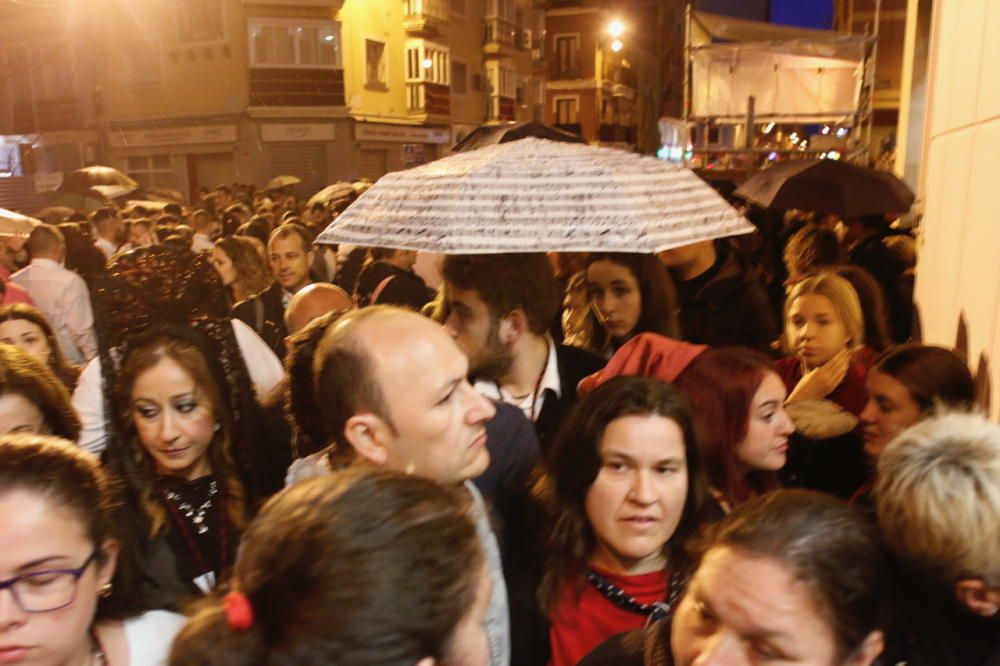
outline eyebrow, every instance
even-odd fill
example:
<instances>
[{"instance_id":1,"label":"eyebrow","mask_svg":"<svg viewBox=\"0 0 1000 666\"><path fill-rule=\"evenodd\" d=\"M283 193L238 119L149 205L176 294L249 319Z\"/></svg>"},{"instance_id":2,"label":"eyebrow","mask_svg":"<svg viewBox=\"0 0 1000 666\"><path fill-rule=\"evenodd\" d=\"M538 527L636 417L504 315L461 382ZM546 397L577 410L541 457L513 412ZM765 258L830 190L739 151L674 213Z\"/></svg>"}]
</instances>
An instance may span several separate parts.
<instances>
[{"instance_id":1,"label":"eyebrow","mask_svg":"<svg viewBox=\"0 0 1000 666\"><path fill-rule=\"evenodd\" d=\"M779 400L769 400L759 405L760 409L766 408L775 407L781 404Z\"/></svg>"},{"instance_id":2,"label":"eyebrow","mask_svg":"<svg viewBox=\"0 0 1000 666\"><path fill-rule=\"evenodd\" d=\"M435 402L445 397L452 392L466 379L463 375L446 383L437 393Z\"/></svg>"},{"instance_id":3,"label":"eyebrow","mask_svg":"<svg viewBox=\"0 0 1000 666\"><path fill-rule=\"evenodd\" d=\"M68 560L71 558L66 555L51 555L46 557L40 558L26 563L19 566L16 571L21 571L39 566L50 562L54 560Z\"/></svg>"},{"instance_id":4,"label":"eyebrow","mask_svg":"<svg viewBox=\"0 0 1000 666\"><path fill-rule=\"evenodd\" d=\"M623 452L612 450L601 453L602 459L622 459L631 462L635 462L635 458ZM684 457L667 457L654 462L655 465L674 463L684 463Z\"/></svg>"}]
</instances>

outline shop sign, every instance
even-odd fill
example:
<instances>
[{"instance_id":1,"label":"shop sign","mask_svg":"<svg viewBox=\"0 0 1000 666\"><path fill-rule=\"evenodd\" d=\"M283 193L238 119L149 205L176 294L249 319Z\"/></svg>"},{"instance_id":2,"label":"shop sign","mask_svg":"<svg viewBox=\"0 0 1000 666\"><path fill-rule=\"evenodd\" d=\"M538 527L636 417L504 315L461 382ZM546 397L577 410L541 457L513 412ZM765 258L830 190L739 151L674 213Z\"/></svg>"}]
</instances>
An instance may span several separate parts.
<instances>
[{"instance_id":1,"label":"shop sign","mask_svg":"<svg viewBox=\"0 0 1000 666\"><path fill-rule=\"evenodd\" d=\"M63 172L54 172L45 174L34 174L34 180L35 192L38 193L52 192L56 191L63 181Z\"/></svg>"},{"instance_id":2,"label":"shop sign","mask_svg":"<svg viewBox=\"0 0 1000 666\"><path fill-rule=\"evenodd\" d=\"M238 138L237 127L233 125L207 125L156 129L126 130L112 129L108 131L110 145L117 148L182 145L222 143L236 143Z\"/></svg>"},{"instance_id":3,"label":"shop sign","mask_svg":"<svg viewBox=\"0 0 1000 666\"><path fill-rule=\"evenodd\" d=\"M335 125L331 123L268 123L261 125L262 140L266 142L324 141L335 141Z\"/></svg>"},{"instance_id":4,"label":"shop sign","mask_svg":"<svg viewBox=\"0 0 1000 666\"><path fill-rule=\"evenodd\" d=\"M451 142L450 128L428 128L408 126L365 123L356 123L355 128L355 136L357 141L374 141L408 143L420 143L447 144Z\"/></svg>"}]
</instances>

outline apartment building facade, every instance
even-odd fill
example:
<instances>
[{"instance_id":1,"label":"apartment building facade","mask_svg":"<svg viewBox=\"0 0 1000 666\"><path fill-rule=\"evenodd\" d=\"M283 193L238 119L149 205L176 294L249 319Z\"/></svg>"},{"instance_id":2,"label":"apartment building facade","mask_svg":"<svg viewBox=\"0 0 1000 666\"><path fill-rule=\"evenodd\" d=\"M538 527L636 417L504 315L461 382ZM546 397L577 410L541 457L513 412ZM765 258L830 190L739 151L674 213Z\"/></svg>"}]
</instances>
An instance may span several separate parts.
<instances>
[{"instance_id":1,"label":"apartment building facade","mask_svg":"<svg viewBox=\"0 0 1000 666\"><path fill-rule=\"evenodd\" d=\"M67 1L64 7L46 10L5 6L0 26L0 123L8 180L44 187L52 175L97 162L119 167L145 185L174 188L188 195L227 182L263 183L276 174L293 174L303 180L300 192L305 195L337 179L376 178L387 172L420 164L444 155L453 143L482 123L541 118L545 92L539 43L544 33L544 8L528 0L179 0L133 3L117 0Z\"/></svg>"}]
</instances>

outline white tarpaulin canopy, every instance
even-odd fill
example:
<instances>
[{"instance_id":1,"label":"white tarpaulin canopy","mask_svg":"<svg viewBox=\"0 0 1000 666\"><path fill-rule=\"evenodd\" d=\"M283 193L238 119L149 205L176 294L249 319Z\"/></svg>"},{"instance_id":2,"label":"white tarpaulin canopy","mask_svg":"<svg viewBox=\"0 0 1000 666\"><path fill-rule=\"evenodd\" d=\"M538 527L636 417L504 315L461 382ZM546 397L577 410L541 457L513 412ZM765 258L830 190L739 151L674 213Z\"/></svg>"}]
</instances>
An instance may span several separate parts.
<instances>
[{"instance_id":1,"label":"white tarpaulin canopy","mask_svg":"<svg viewBox=\"0 0 1000 666\"><path fill-rule=\"evenodd\" d=\"M858 108L869 37L827 31L803 30L771 26L762 32L756 22L724 19L696 11L691 46L691 118L712 118L718 122L741 123L745 119L748 97L755 97L755 118L760 122L775 120L786 122L836 122L852 118Z\"/></svg>"}]
</instances>

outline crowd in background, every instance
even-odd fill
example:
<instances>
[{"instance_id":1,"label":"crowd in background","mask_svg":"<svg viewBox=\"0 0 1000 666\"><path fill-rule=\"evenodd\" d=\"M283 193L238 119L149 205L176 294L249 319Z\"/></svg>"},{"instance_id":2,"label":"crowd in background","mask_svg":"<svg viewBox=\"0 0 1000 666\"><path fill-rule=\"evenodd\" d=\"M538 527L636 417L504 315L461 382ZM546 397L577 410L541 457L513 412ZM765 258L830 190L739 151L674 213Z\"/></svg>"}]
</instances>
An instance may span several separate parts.
<instances>
[{"instance_id":1,"label":"crowd in background","mask_svg":"<svg viewBox=\"0 0 1000 666\"><path fill-rule=\"evenodd\" d=\"M0 263L0 662L56 665L421 664L546 666L644 664L984 665L1000 663L1000 427L977 413L977 385L959 352L920 343L914 303L915 241L880 215L844 220L825 214L747 212L758 233L732 240L705 241L659 253L424 255L411 250L317 245L314 239L351 201L302 205L290 192L234 184L201 193L197 206L119 207L49 219L26 239L7 241Z\"/></svg>"}]
</instances>

